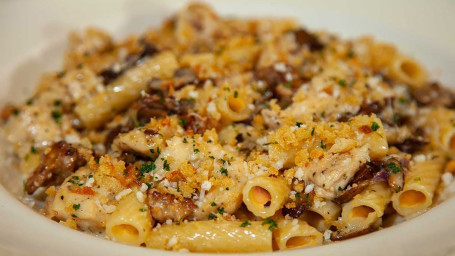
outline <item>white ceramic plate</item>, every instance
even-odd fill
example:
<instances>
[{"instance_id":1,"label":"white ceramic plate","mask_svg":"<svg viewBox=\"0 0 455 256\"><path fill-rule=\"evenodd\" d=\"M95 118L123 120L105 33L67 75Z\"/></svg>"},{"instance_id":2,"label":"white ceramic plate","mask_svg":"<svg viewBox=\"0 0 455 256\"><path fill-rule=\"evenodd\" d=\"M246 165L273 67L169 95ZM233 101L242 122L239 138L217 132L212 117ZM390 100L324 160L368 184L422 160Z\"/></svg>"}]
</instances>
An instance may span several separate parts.
<instances>
[{"instance_id":1,"label":"white ceramic plate","mask_svg":"<svg viewBox=\"0 0 455 256\"><path fill-rule=\"evenodd\" d=\"M73 29L81 29L89 25L94 25L107 29L119 38L132 33L139 33L149 27L158 25L162 19L184 5L187 1L147 1L143 0L97 1L90 0L66 1L10 1L0 1L0 105L9 101L17 102L25 99L36 84L40 73L51 70L58 70L65 45L66 34ZM210 2L221 15L252 16L292 16L311 29L325 29L348 38L365 34L375 35L378 39L393 42L402 50L423 62L435 76L447 84L455 85L455 35L452 30L455 23L455 1L427 1L423 0L395 1L390 0L376 1L262 1L219 0ZM21 192L21 179L8 163L8 159L0 159L0 215L0 255L7 255L181 255L175 253L128 246L96 238L67 228L46 219L25 206L14 197ZM302 250L294 250L276 253L282 255L455 255L455 239L453 235L455 228L455 198L452 198L419 217L387 229L343 242ZM0 144L0 151L6 148Z\"/></svg>"}]
</instances>

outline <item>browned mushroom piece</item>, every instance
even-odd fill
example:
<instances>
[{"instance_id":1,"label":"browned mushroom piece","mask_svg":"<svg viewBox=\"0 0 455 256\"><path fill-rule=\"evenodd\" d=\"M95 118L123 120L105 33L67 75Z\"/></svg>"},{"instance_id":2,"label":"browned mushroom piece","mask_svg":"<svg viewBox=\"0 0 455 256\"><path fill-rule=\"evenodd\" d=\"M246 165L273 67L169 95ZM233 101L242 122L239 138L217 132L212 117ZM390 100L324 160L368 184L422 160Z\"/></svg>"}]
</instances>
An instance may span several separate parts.
<instances>
[{"instance_id":1,"label":"browned mushroom piece","mask_svg":"<svg viewBox=\"0 0 455 256\"><path fill-rule=\"evenodd\" d=\"M355 196L365 190L369 186L373 179L379 171L381 167L381 163L377 162L369 162L369 163L362 165L356 173L353 178L348 185L349 188L336 198L334 200L335 203L342 204L348 202Z\"/></svg>"},{"instance_id":2,"label":"browned mushroom piece","mask_svg":"<svg viewBox=\"0 0 455 256\"><path fill-rule=\"evenodd\" d=\"M432 82L426 86L413 90L411 90L411 94L418 104L422 106L442 106L450 108L455 108L455 93L448 89L441 86L436 82Z\"/></svg>"},{"instance_id":3,"label":"browned mushroom piece","mask_svg":"<svg viewBox=\"0 0 455 256\"><path fill-rule=\"evenodd\" d=\"M40 187L44 186L57 185L61 184L64 180L80 167L86 164L87 161L82 154L79 153L77 149L73 147L69 144L63 141L53 144L48 152L43 157L40 164L26 181L26 189L28 194L32 194Z\"/></svg>"},{"instance_id":4,"label":"browned mushroom piece","mask_svg":"<svg viewBox=\"0 0 455 256\"><path fill-rule=\"evenodd\" d=\"M420 136L415 136L417 137L413 137L406 139L403 141L399 143L391 145L397 147L400 151L408 153L414 153L418 151L429 143L429 141L424 138Z\"/></svg>"},{"instance_id":5,"label":"browned mushroom piece","mask_svg":"<svg viewBox=\"0 0 455 256\"><path fill-rule=\"evenodd\" d=\"M362 230L350 231L351 232L342 230L333 232L331 235L331 241L340 241L349 239L353 238L370 233L374 231L374 229L370 227Z\"/></svg>"},{"instance_id":6,"label":"browned mushroom piece","mask_svg":"<svg viewBox=\"0 0 455 256\"><path fill-rule=\"evenodd\" d=\"M171 194L166 193L162 193L155 191L148 191L148 204L150 208L150 212L152 217L158 222L163 223L167 220L180 221L190 216L196 208L197 208L192 199L186 198L178 198Z\"/></svg>"},{"instance_id":7,"label":"browned mushroom piece","mask_svg":"<svg viewBox=\"0 0 455 256\"><path fill-rule=\"evenodd\" d=\"M111 146L114 140L119 134L128 132L132 130L135 127L134 122L132 119L129 119L126 123L125 125L119 125L117 126L111 130L110 130L105 139L104 145L107 151Z\"/></svg>"},{"instance_id":8,"label":"browned mushroom piece","mask_svg":"<svg viewBox=\"0 0 455 256\"><path fill-rule=\"evenodd\" d=\"M302 28L292 31L295 37L296 42L301 46L305 45L309 47L310 51L319 51L323 49L325 47L315 35Z\"/></svg>"},{"instance_id":9,"label":"browned mushroom piece","mask_svg":"<svg viewBox=\"0 0 455 256\"><path fill-rule=\"evenodd\" d=\"M301 216L304 212L305 210L309 209L314 202L315 191L311 191L310 193L299 195L301 196L296 197L294 201L288 201L292 204L296 206L295 207L287 208L286 205L282 208L282 213L284 216L288 215L293 218L297 218Z\"/></svg>"},{"instance_id":10,"label":"browned mushroom piece","mask_svg":"<svg viewBox=\"0 0 455 256\"><path fill-rule=\"evenodd\" d=\"M369 186L371 181L369 180L364 180L362 181L354 184L341 195L334 199L335 202L339 204L343 204L348 202L352 200L356 195L361 193L363 191Z\"/></svg>"}]
</instances>

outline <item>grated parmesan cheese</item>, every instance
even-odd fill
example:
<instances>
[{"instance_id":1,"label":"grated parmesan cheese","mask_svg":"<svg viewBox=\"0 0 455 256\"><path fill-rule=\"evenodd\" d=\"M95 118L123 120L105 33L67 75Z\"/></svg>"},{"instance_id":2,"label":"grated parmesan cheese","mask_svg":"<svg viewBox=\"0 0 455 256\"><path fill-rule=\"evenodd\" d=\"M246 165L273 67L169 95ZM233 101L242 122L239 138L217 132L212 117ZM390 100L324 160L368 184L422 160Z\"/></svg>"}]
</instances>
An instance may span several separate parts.
<instances>
[{"instance_id":1,"label":"grated parmesan cheese","mask_svg":"<svg viewBox=\"0 0 455 256\"><path fill-rule=\"evenodd\" d=\"M171 248L172 247L178 243L178 240L176 236L174 236L170 239L169 240L167 246L169 248Z\"/></svg>"},{"instance_id":2,"label":"grated parmesan cheese","mask_svg":"<svg viewBox=\"0 0 455 256\"><path fill-rule=\"evenodd\" d=\"M136 193L136 197L139 202L143 203L145 199L145 197L143 193L139 191L137 192Z\"/></svg>"},{"instance_id":3,"label":"grated parmesan cheese","mask_svg":"<svg viewBox=\"0 0 455 256\"><path fill-rule=\"evenodd\" d=\"M413 157L414 161L418 162L422 162L426 161L426 156L422 154L420 154Z\"/></svg>"},{"instance_id":4,"label":"grated parmesan cheese","mask_svg":"<svg viewBox=\"0 0 455 256\"><path fill-rule=\"evenodd\" d=\"M116 210L116 206L114 205L107 205L103 204L102 207L106 213L111 213L115 211Z\"/></svg>"},{"instance_id":5,"label":"grated parmesan cheese","mask_svg":"<svg viewBox=\"0 0 455 256\"><path fill-rule=\"evenodd\" d=\"M305 187L305 191L303 191L307 194L311 193L313 190L315 186L314 184L310 184Z\"/></svg>"},{"instance_id":6,"label":"grated parmesan cheese","mask_svg":"<svg viewBox=\"0 0 455 256\"><path fill-rule=\"evenodd\" d=\"M203 181L201 185L201 189L207 191L209 191L212 185L213 184L209 181Z\"/></svg>"},{"instance_id":7,"label":"grated parmesan cheese","mask_svg":"<svg viewBox=\"0 0 455 256\"><path fill-rule=\"evenodd\" d=\"M325 241L330 241L331 236L332 232L330 229L328 229L324 232L323 236Z\"/></svg>"},{"instance_id":8,"label":"grated parmesan cheese","mask_svg":"<svg viewBox=\"0 0 455 256\"><path fill-rule=\"evenodd\" d=\"M452 182L454 179L453 175L451 174L453 173L448 172L444 173L441 177L441 178L445 186L449 186Z\"/></svg>"},{"instance_id":9,"label":"grated parmesan cheese","mask_svg":"<svg viewBox=\"0 0 455 256\"><path fill-rule=\"evenodd\" d=\"M304 175L303 169L302 168L298 168L295 173L294 176L296 178L299 180L302 180Z\"/></svg>"},{"instance_id":10,"label":"grated parmesan cheese","mask_svg":"<svg viewBox=\"0 0 455 256\"><path fill-rule=\"evenodd\" d=\"M90 178L86 181L85 186L90 187L92 186L95 181L93 177Z\"/></svg>"},{"instance_id":11,"label":"grated parmesan cheese","mask_svg":"<svg viewBox=\"0 0 455 256\"><path fill-rule=\"evenodd\" d=\"M126 189L118 193L115 197L116 200L118 201L122 199L124 197L131 193L133 191L129 188L127 189Z\"/></svg>"},{"instance_id":12,"label":"grated parmesan cheese","mask_svg":"<svg viewBox=\"0 0 455 256\"><path fill-rule=\"evenodd\" d=\"M144 183L143 182L140 188L141 193L142 192L146 192L148 190L148 186Z\"/></svg>"},{"instance_id":13,"label":"grated parmesan cheese","mask_svg":"<svg viewBox=\"0 0 455 256\"><path fill-rule=\"evenodd\" d=\"M286 72L286 65L282 62L278 62L280 63L276 63L274 66L274 69L279 72Z\"/></svg>"}]
</instances>

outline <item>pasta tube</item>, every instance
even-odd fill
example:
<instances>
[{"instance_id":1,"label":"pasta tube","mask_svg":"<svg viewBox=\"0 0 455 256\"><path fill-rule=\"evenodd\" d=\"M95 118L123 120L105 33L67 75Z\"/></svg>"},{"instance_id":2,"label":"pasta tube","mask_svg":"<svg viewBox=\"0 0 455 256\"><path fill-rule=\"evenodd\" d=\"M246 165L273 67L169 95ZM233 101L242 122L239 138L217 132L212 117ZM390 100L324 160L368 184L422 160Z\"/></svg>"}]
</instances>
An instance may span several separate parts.
<instances>
[{"instance_id":1,"label":"pasta tube","mask_svg":"<svg viewBox=\"0 0 455 256\"><path fill-rule=\"evenodd\" d=\"M434 156L427 156L425 161L414 161L414 164L410 166L410 171L405 174L404 188L400 192L396 193L392 196L392 203L395 210L401 215L407 217L411 217L420 214L432 205L435 189L438 184L445 161L445 158L441 155Z\"/></svg>"},{"instance_id":2,"label":"pasta tube","mask_svg":"<svg viewBox=\"0 0 455 256\"><path fill-rule=\"evenodd\" d=\"M153 229L146 242L147 247L162 249L180 249L184 248L192 252L261 252L272 251L272 234L267 225L263 225L259 222L226 221L222 220L217 221L211 220L209 221L197 221L163 226Z\"/></svg>"},{"instance_id":3,"label":"pasta tube","mask_svg":"<svg viewBox=\"0 0 455 256\"><path fill-rule=\"evenodd\" d=\"M341 211L341 207L337 204L331 201L320 201L320 199L315 198L314 202L308 210L303 213L302 218L304 220L309 224L314 227L318 230L322 232L328 228L329 228L332 222L336 221Z\"/></svg>"},{"instance_id":4,"label":"pasta tube","mask_svg":"<svg viewBox=\"0 0 455 256\"><path fill-rule=\"evenodd\" d=\"M271 177L260 176L249 180L246 184L243 189L243 201L249 210L255 215L264 218L266 218L274 215L276 211L282 208L284 204L290 190L289 187L283 179Z\"/></svg>"},{"instance_id":5,"label":"pasta tube","mask_svg":"<svg viewBox=\"0 0 455 256\"><path fill-rule=\"evenodd\" d=\"M384 182L372 183L367 189L366 189L361 193L357 195L349 202L343 205L341 216L343 222L349 225L354 230L361 230L367 228L382 216L386 207L390 200L391 192L387 185Z\"/></svg>"},{"instance_id":6,"label":"pasta tube","mask_svg":"<svg viewBox=\"0 0 455 256\"><path fill-rule=\"evenodd\" d=\"M133 245L140 245L145 242L147 236L153 224L147 205L138 201L135 193L131 193L131 194L123 198L119 203L115 211L107 218L106 225L106 234L111 240Z\"/></svg>"},{"instance_id":7,"label":"pasta tube","mask_svg":"<svg viewBox=\"0 0 455 256\"><path fill-rule=\"evenodd\" d=\"M273 232L274 240L278 249L283 250L295 248L300 248L321 245L323 241L323 235L316 229L305 222L300 220L295 219L293 220L282 220L278 222L278 229Z\"/></svg>"},{"instance_id":8,"label":"pasta tube","mask_svg":"<svg viewBox=\"0 0 455 256\"><path fill-rule=\"evenodd\" d=\"M396 55L394 59L388 64L388 69L390 76L400 82L406 83L415 88L424 86L427 80L428 76L427 71L415 60L406 56L402 55Z\"/></svg>"},{"instance_id":9,"label":"pasta tube","mask_svg":"<svg viewBox=\"0 0 455 256\"><path fill-rule=\"evenodd\" d=\"M148 81L154 77L170 77L178 67L177 61L174 55L170 52L163 52L155 57L145 60L139 65L129 70L122 76L111 84L103 91L77 104L75 108L76 113L87 128L97 128L112 117L118 112L122 110L135 100L140 97L140 92L145 89Z\"/></svg>"}]
</instances>

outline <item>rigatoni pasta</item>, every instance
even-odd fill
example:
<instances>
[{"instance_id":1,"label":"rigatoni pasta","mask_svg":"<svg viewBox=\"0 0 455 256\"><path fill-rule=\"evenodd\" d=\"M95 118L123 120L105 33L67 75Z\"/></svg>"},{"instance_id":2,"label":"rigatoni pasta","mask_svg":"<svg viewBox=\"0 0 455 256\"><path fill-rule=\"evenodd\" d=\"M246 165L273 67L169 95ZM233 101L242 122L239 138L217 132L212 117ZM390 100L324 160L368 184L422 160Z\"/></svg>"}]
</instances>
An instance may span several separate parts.
<instances>
[{"instance_id":1,"label":"rigatoni pasta","mask_svg":"<svg viewBox=\"0 0 455 256\"><path fill-rule=\"evenodd\" d=\"M409 219L421 214L434 205L439 192L453 180L455 150L455 93L432 80L425 68L415 58L405 55L392 45L368 37L346 40L326 32L312 32L302 27L293 19L264 18L248 19L219 17L208 5L193 2L158 27L117 42L107 33L95 28L72 34L62 70L43 75L37 90L24 104L8 105L1 110L0 126L24 175L24 196L35 201L41 213L65 226L127 244L165 250L215 253L264 252L311 247L347 239L388 227L398 214Z\"/></svg>"},{"instance_id":2,"label":"rigatoni pasta","mask_svg":"<svg viewBox=\"0 0 455 256\"><path fill-rule=\"evenodd\" d=\"M148 210L148 206L143 202L139 202L137 198L137 192L131 192L130 194L122 199L112 214L106 219L106 233L108 237L115 241L133 245L140 245L144 243L150 231L154 224L153 220L150 216L150 212Z\"/></svg>"},{"instance_id":3,"label":"rigatoni pasta","mask_svg":"<svg viewBox=\"0 0 455 256\"><path fill-rule=\"evenodd\" d=\"M192 252L263 252L272 251L272 233L267 226L261 224L261 222L253 221L249 222L233 221L210 221L199 221L184 223L167 225L155 228L150 234L145 245L152 248L167 249L186 249Z\"/></svg>"},{"instance_id":4,"label":"rigatoni pasta","mask_svg":"<svg viewBox=\"0 0 455 256\"><path fill-rule=\"evenodd\" d=\"M409 171L405 175L405 179L404 186L401 191L397 191L392 197L393 207L400 215L407 217L411 217L420 213L428 209L433 203L434 194L442 173L444 165L446 161L444 154L438 153L434 154L423 154L414 159Z\"/></svg>"},{"instance_id":5,"label":"rigatoni pasta","mask_svg":"<svg viewBox=\"0 0 455 256\"><path fill-rule=\"evenodd\" d=\"M256 177L252 179L247 182L243 189L243 201L248 209L255 215L260 217L265 218L272 216L284 205L289 189L288 185L282 179L270 177L263 177Z\"/></svg>"}]
</instances>

